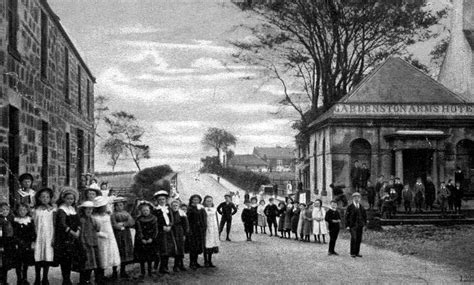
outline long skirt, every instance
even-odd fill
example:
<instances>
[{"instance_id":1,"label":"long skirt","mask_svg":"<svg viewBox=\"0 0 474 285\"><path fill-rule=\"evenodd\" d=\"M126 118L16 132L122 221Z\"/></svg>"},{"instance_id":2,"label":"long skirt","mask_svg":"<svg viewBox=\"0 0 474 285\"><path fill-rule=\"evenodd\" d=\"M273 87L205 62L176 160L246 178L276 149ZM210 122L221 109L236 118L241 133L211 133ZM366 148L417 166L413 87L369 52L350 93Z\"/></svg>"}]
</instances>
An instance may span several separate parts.
<instances>
[{"instance_id":1,"label":"long skirt","mask_svg":"<svg viewBox=\"0 0 474 285\"><path fill-rule=\"evenodd\" d=\"M281 215L278 222L278 231L284 231L285 229L285 215Z\"/></svg>"},{"instance_id":2,"label":"long skirt","mask_svg":"<svg viewBox=\"0 0 474 285\"><path fill-rule=\"evenodd\" d=\"M131 232L129 228L128 228L124 230L115 230L114 232L119 250L120 255L121 263L124 264L130 263L134 261L134 251L132 239Z\"/></svg>"},{"instance_id":3,"label":"long skirt","mask_svg":"<svg viewBox=\"0 0 474 285\"><path fill-rule=\"evenodd\" d=\"M260 215L259 213L258 218L257 225L261 227L266 227L267 225L267 220L265 215Z\"/></svg>"},{"instance_id":4,"label":"long skirt","mask_svg":"<svg viewBox=\"0 0 474 285\"><path fill-rule=\"evenodd\" d=\"M313 222L310 220L306 220L306 218L303 222L302 231L304 236L308 235L312 235L313 233Z\"/></svg>"}]
</instances>

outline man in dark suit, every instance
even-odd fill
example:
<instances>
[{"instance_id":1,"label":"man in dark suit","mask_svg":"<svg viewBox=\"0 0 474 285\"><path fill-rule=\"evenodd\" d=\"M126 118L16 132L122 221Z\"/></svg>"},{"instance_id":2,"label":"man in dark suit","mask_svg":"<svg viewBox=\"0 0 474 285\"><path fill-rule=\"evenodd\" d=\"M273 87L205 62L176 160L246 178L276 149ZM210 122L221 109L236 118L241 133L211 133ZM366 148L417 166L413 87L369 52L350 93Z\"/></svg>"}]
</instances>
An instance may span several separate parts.
<instances>
[{"instance_id":1,"label":"man in dark suit","mask_svg":"<svg viewBox=\"0 0 474 285\"><path fill-rule=\"evenodd\" d=\"M353 189L353 191L358 192L360 191L360 182L361 170L360 165L358 160L356 160L355 162L354 160L354 165L351 169L350 173L350 177Z\"/></svg>"},{"instance_id":2,"label":"man in dark suit","mask_svg":"<svg viewBox=\"0 0 474 285\"><path fill-rule=\"evenodd\" d=\"M362 238L363 228L366 224L367 217L366 212L362 205L360 203L361 197L360 193L356 192L352 196L354 202L347 207L345 216L347 229L350 230L351 238L350 253L352 258L359 257L363 257L360 254L360 246Z\"/></svg>"},{"instance_id":3,"label":"man in dark suit","mask_svg":"<svg viewBox=\"0 0 474 285\"><path fill-rule=\"evenodd\" d=\"M231 200L232 199L230 195L226 193L225 198L225 202L222 202L217 208L217 212L222 216L221 221L219 227L219 236L220 236L223 230L225 224L226 226L226 232L227 234L226 241L230 241L229 235L230 233L232 222L232 217L236 212L237 214L237 208Z\"/></svg>"}]
</instances>

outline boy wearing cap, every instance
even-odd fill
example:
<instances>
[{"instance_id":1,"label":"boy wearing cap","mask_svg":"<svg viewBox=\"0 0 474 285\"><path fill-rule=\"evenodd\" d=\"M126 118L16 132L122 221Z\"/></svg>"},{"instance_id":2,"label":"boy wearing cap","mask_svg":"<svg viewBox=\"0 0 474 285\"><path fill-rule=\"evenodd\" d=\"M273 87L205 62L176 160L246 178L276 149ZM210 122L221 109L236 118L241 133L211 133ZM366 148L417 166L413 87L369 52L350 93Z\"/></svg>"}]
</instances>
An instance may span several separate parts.
<instances>
[{"instance_id":1,"label":"boy wearing cap","mask_svg":"<svg viewBox=\"0 0 474 285\"><path fill-rule=\"evenodd\" d=\"M264 212L264 213L267 218L267 220L270 232L270 236L272 236L273 235L272 230L272 225L273 225L275 236L278 236L277 231L277 223L276 218L278 215L279 211L278 207L274 204L274 198L270 198L269 201L269 205L266 206Z\"/></svg>"},{"instance_id":2,"label":"boy wearing cap","mask_svg":"<svg viewBox=\"0 0 474 285\"><path fill-rule=\"evenodd\" d=\"M228 194L227 194L223 197L225 197L225 202L222 202L217 208L217 212L222 216L219 227L219 237L223 231L224 225L226 225L226 235L227 233L226 241L231 241L229 237L232 223L232 216L237 213L237 208L232 201L232 197Z\"/></svg>"},{"instance_id":3,"label":"boy wearing cap","mask_svg":"<svg viewBox=\"0 0 474 285\"><path fill-rule=\"evenodd\" d=\"M362 205L360 203L361 197L360 193L357 192L352 195L353 203L348 206L346 210L345 218L347 229L350 230L351 237L350 250L351 257L363 257L360 254L360 246L362 238L363 228L366 224L367 217L366 212Z\"/></svg>"}]
</instances>

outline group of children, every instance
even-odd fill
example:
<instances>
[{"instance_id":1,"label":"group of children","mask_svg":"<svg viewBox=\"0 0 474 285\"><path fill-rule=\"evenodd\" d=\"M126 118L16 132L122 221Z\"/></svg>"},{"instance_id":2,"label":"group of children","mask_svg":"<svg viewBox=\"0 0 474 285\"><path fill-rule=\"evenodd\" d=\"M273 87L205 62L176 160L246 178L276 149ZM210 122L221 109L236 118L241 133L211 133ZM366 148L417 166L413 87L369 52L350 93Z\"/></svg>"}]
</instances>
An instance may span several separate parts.
<instances>
[{"instance_id":1,"label":"group of children","mask_svg":"<svg viewBox=\"0 0 474 285\"><path fill-rule=\"evenodd\" d=\"M416 182L412 188L407 184L403 184L400 178L396 177L385 182L381 175L374 187L369 181L366 189L369 208L373 211L376 199L378 199L378 208L382 216L386 218L392 217L401 207L402 203L405 213L411 213L413 203L415 207L415 212L422 212L423 205L428 210L432 210L435 203L437 202L442 213L446 213L446 210L454 211L459 213L461 208L463 193L460 180L455 183L450 178L447 183L441 182L438 189L429 176L424 183L421 178L417 178Z\"/></svg>"},{"instance_id":2,"label":"group of children","mask_svg":"<svg viewBox=\"0 0 474 285\"><path fill-rule=\"evenodd\" d=\"M198 256L204 253L205 267L214 267L211 256L219 251L219 238L217 212L211 196L207 196L203 199L198 195L192 195L187 206L178 200L169 201L169 193L163 190L157 192L151 201L137 201L137 213L136 218L126 211L127 199L120 197L103 195L102 190L94 185L87 186L81 192L69 187L62 188L58 196L51 188L43 188L37 191L32 190L33 177L28 174L20 176L21 186L13 214L8 203L0 203L0 284L7 284L7 276L10 269L16 269L17 284L28 284L28 267L35 266L35 285L49 285L49 267L61 266L62 284L71 284L71 272L80 272L80 284L91 284L91 276L94 271L95 284L103 284L105 280L104 273L106 269L112 269L112 279L118 279L118 270L120 266L120 278L127 278L126 265L133 263L140 263L141 277L145 276L145 265L150 276L159 268L159 274L169 274L168 261L170 257L174 258L173 272L186 271L183 263L184 253L190 253L190 268L195 269L202 267L198 262ZM135 236L133 240L131 228L135 228Z\"/></svg>"},{"instance_id":3,"label":"group of children","mask_svg":"<svg viewBox=\"0 0 474 285\"><path fill-rule=\"evenodd\" d=\"M245 201L245 207L242 213L242 219L247 237L250 242L254 230L257 234L260 227L260 233L266 234L268 225L270 235L282 238L291 238L291 233L294 234L295 240L299 240L305 242L309 242L312 235L316 243L326 243L326 236L332 231L339 231L339 227L340 219L339 212L336 211L337 205L337 201L332 201L330 209L326 210L322 205L322 201L318 199L314 202L307 203L309 204L295 202L290 199L285 202L279 202L277 206L271 197L267 205L263 199L257 204L257 198L255 197ZM337 235L332 235L332 239L334 245ZM334 246L329 251L329 253L334 253Z\"/></svg>"}]
</instances>

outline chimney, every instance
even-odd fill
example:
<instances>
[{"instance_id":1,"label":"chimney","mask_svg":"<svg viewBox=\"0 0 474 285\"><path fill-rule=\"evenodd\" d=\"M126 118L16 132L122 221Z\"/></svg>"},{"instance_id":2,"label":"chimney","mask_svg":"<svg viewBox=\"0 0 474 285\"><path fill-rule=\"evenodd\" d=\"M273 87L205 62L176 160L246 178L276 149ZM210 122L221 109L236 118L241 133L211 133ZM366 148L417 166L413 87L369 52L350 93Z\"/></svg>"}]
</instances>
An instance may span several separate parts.
<instances>
[{"instance_id":1,"label":"chimney","mask_svg":"<svg viewBox=\"0 0 474 285\"><path fill-rule=\"evenodd\" d=\"M451 33L449 45L445 58L442 65L438 79L438 81L462 97L469 102L474 102L473 90L474 88L474 63L473 59L474 37L474 23L473 19L474 13L474 1L470 0L452 0L451 23Z\"/></svg>"}]
</instances>

